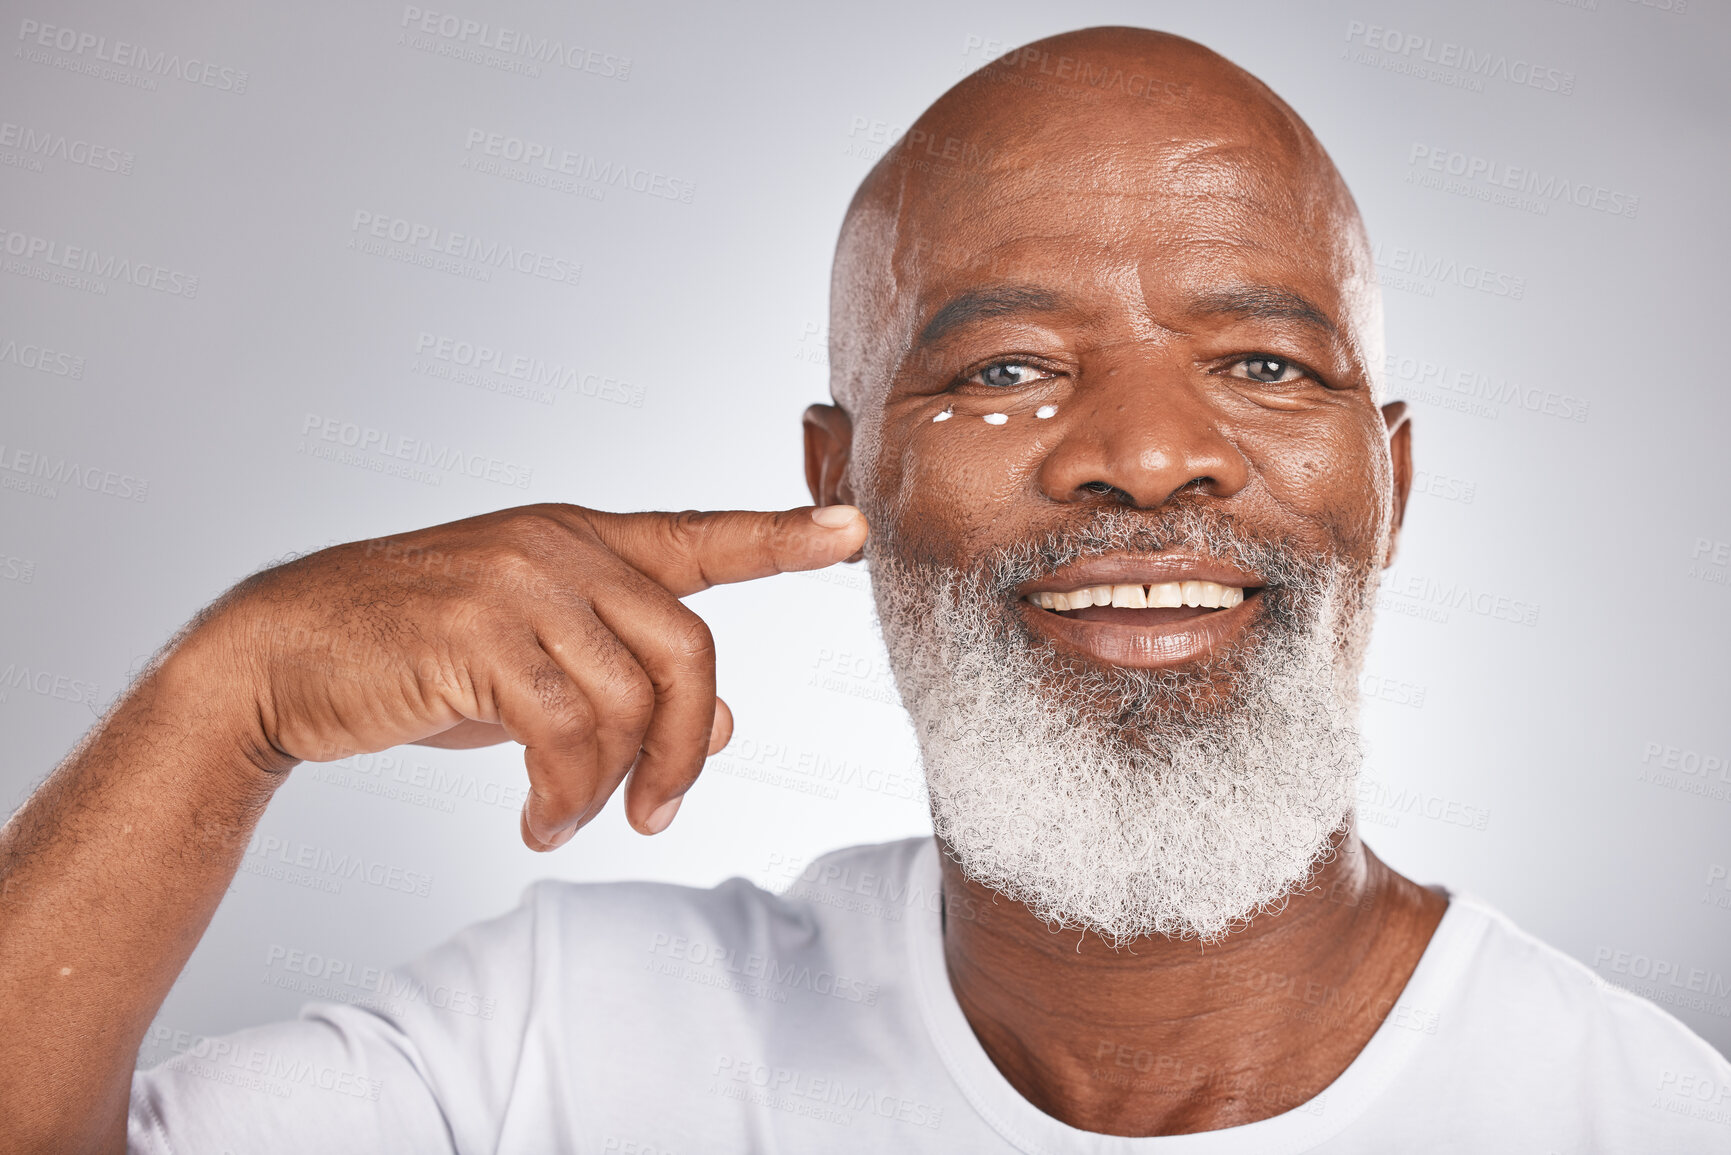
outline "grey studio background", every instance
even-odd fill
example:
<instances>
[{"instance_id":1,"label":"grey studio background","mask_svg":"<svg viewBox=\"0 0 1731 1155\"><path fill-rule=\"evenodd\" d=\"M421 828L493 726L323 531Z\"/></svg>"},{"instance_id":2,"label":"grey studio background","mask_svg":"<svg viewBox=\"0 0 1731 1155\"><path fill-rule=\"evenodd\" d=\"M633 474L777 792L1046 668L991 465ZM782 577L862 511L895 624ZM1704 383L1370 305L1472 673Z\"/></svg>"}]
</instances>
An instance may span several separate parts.
<instances>
[{"instance_id":1,"label":"grey studio background","mask_svg":"<svg viewBox=\"0 0 1731 1155\"><path fill-rule=\"evenodd\" d=\"M804 503L798 414L826 392L827 270L849 194L886 145L947 85L1013 45L1088 23L1144 24L1196 37L1262 76L1315 127L1360 199L1385 281L1390 386L1414 405L1419 478L1363 683L1371 756L1360 801L1366 838L1404 873L1479 894L1610 982L1652 996L1722 1050L1731 1051L1731 732L1725 711L1731 570L1723 373L1728 12L1701 0L1479 0L1473 3L760 3L180 3L152 13L117 4L7 0L0 80L0 797L15 808L174 629L223 588L277 557L538 500L616 508L781 507ZM714 627L737 731L663 837L642 839L612 809L557 854L535 857L517 839L524 780L516 746L458 754L413 748L296 770L269 810L229 896L157 1020L140 1059L154 1063L202 1036L293 1014L306 998L378 999L368 976L511 904L532 878L654 878L706 886L737 873L780 887L823 850L928 831L917 761L873 627L863 571L847 568L712 591L692 600Z\"/></svg>"}]
</instances>

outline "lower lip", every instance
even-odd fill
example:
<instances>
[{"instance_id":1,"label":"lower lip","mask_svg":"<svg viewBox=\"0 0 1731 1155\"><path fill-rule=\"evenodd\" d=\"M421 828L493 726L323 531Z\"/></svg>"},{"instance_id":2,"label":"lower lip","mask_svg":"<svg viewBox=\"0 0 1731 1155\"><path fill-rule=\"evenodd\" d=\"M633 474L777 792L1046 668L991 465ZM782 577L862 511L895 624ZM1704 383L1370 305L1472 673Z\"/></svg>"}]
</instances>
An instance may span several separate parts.
<instances>
[{"instance_id":1,"label":"lower lip","mask_svg":"<svg viewBox=\"0 0 1731 1155\"><path fill-rule=\"evenodd\" d=\"M1163 623L1098 621L1084 620L1037 607L1024 600L1020 604L1025 620L1036 633L1052 639L1062 649L1076 651L1098 663L1123 667L1153 669L1180 666L1203 658L1220 648L1242 639L1259 611L1261 590L1247 593L1240 605Z\"/></svg>"}]
</instances>

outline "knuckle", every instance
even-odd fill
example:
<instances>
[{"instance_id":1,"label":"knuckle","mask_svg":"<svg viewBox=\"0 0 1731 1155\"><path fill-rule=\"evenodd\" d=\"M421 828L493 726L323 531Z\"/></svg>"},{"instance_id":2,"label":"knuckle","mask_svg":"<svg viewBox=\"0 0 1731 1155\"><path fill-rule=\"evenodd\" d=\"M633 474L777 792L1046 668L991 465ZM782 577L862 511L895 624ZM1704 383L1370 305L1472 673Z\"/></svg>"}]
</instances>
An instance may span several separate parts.
<instances>
[{"instance_id":1,"label":"knuckle","mask_svg":"<svg viewBox=\"0 0 1731 1155\"><path fill-rule=\"evenodd\" d=\"M712 663L715 656L715 645L712 631L703 619L690 611L684 611L670 628L666 640L669 649L678 658L685 661L699 663Z\"/></svg>"},{"instance_id":2,"label":"knuckle","mask_svg":"<svg viewBox=\"0 0 1731 1155\"><path fill-rule=\"evenodd\" d=\"M568 539L593 539L596 533L594 518L609 516L595 510L571 503L557 502L546 502L522 508L530 513L554 526Z\"/></svg>"},{"instance_id":3,"label":"knuckle","mask_svg":"<svg viewBox=\"0 0 1731 1155\"><path fill-rule=\"evenodd\" d=\"M549 706L546 713L555 741L561 745L575 748L585 745L594 727L593 713L578 699L573 696L568 696L556 704Z\"/></svg>"},{"instance_id":4,"label":"knuckle","mask_svg":"<svg viewBox=\"0 0 1731 1155\"><path fill-rule=\"evenodd\" d=\"M509 593L526 590L532 591L537 586L541 567L537 558L520 540L509 543L496 545L486 551L476 568L477 585L488 591Z\"/></svg>"},{"instance_id":5,"label":"knuckle","mask_svg":"<svg viewBox=\"0 0 1731 1155\"><path fill-rule=\"evenodd\" d=\"M555 740L562 745L575 748L585 746L595 729L595 718L593 712L579 695L573 694L564 694L546 708L546 712Z\"/></svg>"},{"instance_id":6,"label":"knuckle","mask_svg":"<svg viewBox=\"0 0 1731 1155\"><path fill-rule=\"evenodd\" d=\"M566 519L568 509L575 509L556 503L539 503L518 507L508 512L508 524L514 531L550 534L569 535L571 531Z\"/></svg>"},{"instance_id":7,"label":"knuckle","mask_svg":"<svg viewBox=\"0 0 1731 1155\"><path fill-rule=\"evenodd\" d=\"M617 669L607 672L600 693L607 699L613 713L622 720L634 726L646 723L655 708L655 694L653 685L646 675L636 670Z\"/></svg>"},{"instance_id":8,"label":"knuckle","mask_svg":"<svg viewBox=\"0 0 1731 1155\"><path fill-rule=\"evenodd\" d=\"M660 547L671 556L682 558L692 558L701 555L701 547L714 514L698 510L685 510L671 513L655 519L653 523L661 537Z\"/></svg>"},{"instance_id":9,"label":"knuckle","mask_svg":"<svg viewBox=\"0 0 1731 1155\"><path fill-rule=\"evenodd\" d=\"M561 605L587 604L580 585L572 576L590 570L589 564L573 564L589 556L584 547L596 546L595 535L574 507L549 504L525 507L513 512L500 538L492 546L487 570L488 584L506 596L521 600L544 601Z\"/></svg>"},{"instance_id":10,"label":"knuckle","mask_svg":"<svg viewBox=\"0 0 1731 1155\"><path fill-rule=\"evenodd\" d=\"M692 509L671 512L662 520L662 524L667 532L677 539L685 541L694 540L704 532L707 525L715 516L712 512Z\"/></svg>"},{"instance_id":11,"label":"knuckle","mask_svg":"<svg viewBox=\"0 0 1731 1155\"><path fill-rule=\"evenodd\" d=\"M555 506L528 506L516 511L506 525L508 539L517 552L532 558L544 558L569 549L576 536L570 524L557 513Z\"/></svg>"},{"instance_id":12,"label":"knuckle","mask_svg":"<svg viewBox=\"0 0 1731 1155\"><path fill-rule=\"evenodd\" d=\"M574 740L587 735L594 722L593 711L584 696L573 686L557 666L545 665L537 668L534 675L534 689L538 707L558 738Z\"/></svg>"},{"instance_id":13,"label":"knuckle","mask_svg":"<svg viewBox=\"0 0 1731 1155\"><path fill-rule=\"evenodd\" d=\"M562 818L577 814L586 807L593 792L588 788L568 783L555 774L544 773L540 781L533 784L531 790L536 810L545 815L556 818Z\"/></svg>"}]
</instances>

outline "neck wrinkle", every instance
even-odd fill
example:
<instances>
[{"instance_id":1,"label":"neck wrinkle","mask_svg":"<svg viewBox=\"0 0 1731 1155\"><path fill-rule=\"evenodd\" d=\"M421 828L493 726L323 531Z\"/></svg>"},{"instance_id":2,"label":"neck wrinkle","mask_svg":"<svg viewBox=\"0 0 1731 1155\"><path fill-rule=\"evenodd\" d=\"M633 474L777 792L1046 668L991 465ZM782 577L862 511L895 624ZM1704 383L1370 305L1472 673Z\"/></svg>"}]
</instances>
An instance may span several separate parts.
<instances>
[{"instance_id":1,"label":"neck wrinkle","mask_svg":"<svg viewBox=\"0 0 1731 1155\"><path fill-rule=\"evenodd\" d=\"M1246 1123L1296 1107L1330 1084L1370 1040L1409 976L1442 913L1437 906L1420 934L1404 934L1403 920L1420 889L1392 872L1362 843L1351 820L1330 840L1336 852L1280 910L1260 915L1218 944L1153 937L1117 950L1087 931L1049 929L1029 909L969 880L940 843L943 896L943 951L952 990L976 1037L998 1070L1024 1098L1047 1114L1084 1130L1119 1135L1178 1134ZM1324 1008L1332 1022L1317 1024L1314 1012Z\"/></svg>"}]
</instances>

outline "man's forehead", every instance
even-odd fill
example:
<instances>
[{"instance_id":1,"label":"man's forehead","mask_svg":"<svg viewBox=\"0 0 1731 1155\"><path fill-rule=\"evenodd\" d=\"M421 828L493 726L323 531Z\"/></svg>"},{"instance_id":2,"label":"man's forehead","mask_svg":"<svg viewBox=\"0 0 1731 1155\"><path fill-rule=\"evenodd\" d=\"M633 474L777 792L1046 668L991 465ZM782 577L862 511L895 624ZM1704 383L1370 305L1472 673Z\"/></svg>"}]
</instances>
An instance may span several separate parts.
<instances>
[{"instance_id":1,"label":"man's forehead","mask_svg":"<svg viewBox=\"0 0 1731 1155\"><path fill-rule=\"evenodd\" d=\"M1298 171L1305 160L1281 149L1236 141L1171 139L1076 139L1057 132L999 149L972 171L910 174L902 186L888 267L904 303L911 294L915 312L972 285L993 281L1045 279L1076 289L1129 275L1191 297L1244 279L1312 279L1311 292L1354 267L1352 231L1312 178Z\"/></svg>"},{"instance_id":2,"label":"man's forehead","mask_svg":"<svg viewBox=\"0 0 1731 1155\"><path fill-rule=\"evenodd\" d=\"M1097 62L1117 62L1167 78L1156 101L1103 90L1068 100L1022 85L1017 75L1027 48L973 75L936 102L874 170L851 207L836 264L831 384L839 399L876 375L871 366L959 311L997 308L1017 292L1099 301L1108 297L1172 314L1213 303L1228 315L1321 319L1370 360L1380 357L1380 310L1368 248L1354 203L1329 158L1302 121L1259 81L1199 45L1145 29L1090 29L1040 43Z\"/></svg>"}]
</instances>

